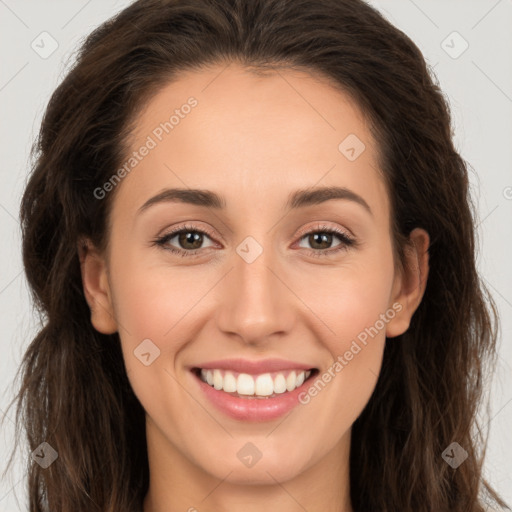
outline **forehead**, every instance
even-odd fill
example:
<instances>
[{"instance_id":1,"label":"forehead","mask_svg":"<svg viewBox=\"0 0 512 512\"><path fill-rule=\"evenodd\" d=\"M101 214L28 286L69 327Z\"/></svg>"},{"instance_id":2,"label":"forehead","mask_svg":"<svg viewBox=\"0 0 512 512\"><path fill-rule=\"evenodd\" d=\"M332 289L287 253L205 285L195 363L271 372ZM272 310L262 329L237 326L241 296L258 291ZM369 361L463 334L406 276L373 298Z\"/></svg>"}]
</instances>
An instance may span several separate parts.
<instances>
[{"instance_id":1,"label":"forehead","mask_svg":"<svg viewBox=\"0 0 512 512\"><path fill-rule=\"evenodd\" d=\"M285 199L281 192L318 185L346 186L369 198L367 202L381 202L382 214L387 208L385 189L377 168L377 149L364 116L350 97L335 87L324 77L305 71L282 69L262 75L253 73L245 68L233 64L182 73L179 78L161 88L147 103L136 121L129 149L137 153L144 145L152 147L122 181L122 195L129 198L134 209L139 207L147 197L165 187L201 188L224 192L234 200L257 199L259 193L270 201L276 194Z\"/></svg>"}]
</instances>

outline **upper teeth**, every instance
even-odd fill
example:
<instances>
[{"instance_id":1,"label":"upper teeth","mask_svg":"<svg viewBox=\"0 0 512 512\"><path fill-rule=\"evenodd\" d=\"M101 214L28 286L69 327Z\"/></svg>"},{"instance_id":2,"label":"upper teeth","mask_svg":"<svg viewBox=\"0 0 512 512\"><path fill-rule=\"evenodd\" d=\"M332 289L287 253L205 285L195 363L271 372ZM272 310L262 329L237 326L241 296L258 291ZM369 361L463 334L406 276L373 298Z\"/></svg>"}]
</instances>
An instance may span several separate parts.
<instances>
[{"instance_id":1,"label":"upper teeth","mask_svg":"<svg viewBox=\"0 0 512 512\"><path fill-rule=\"evenodd\" d=\"M244 373L238 374L234 372L219 370L220 369L209 370L201 369L201 379L218 390L246 395L269 396L275 393L283 393L287 391L291 391L303 384L304 380L308 378L312 371L291 371L286 377L283 372L267 373L254 376Z\"/></svg>"}]
</instances>

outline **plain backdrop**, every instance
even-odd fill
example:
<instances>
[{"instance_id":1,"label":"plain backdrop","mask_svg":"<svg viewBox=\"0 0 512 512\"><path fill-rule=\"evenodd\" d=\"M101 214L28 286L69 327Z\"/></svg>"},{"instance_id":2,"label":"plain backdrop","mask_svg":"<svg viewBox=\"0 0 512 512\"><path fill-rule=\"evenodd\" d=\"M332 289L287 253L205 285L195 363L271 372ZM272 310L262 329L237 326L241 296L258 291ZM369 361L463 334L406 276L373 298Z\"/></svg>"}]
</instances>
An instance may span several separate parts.
<instances>
[{"instance_id":1,"label":"plain backdrop","mask_svg":"<svg viewBox=\"0 0 512 512\"><path fill-rule=\"evenodd\" d=\"M494 380L488 390L491 397L491 413L488 418L489 442L485 467L486 476L508 502L512 502L512 291L512 0L371 0L372 4L416 43L433 69L448 100L453 117L455 146L470 165L472 192L479 211L478 232L479 245L478 258L479 269L495 298L501 317L499 361ZM101 23L129 4L129 0L0 0L0 144L1 150L0 185L0 351L0 415L4 413L15 391L13 378L25 350L36 332L37 323L22 267L20 246L19 203L29 169L29 152L51 93L62 79L72 56L83 38ZM21 445L13 471L0 484L0 512L27 511L24 454L31 455L27 447ZM11 408L0 439L1 472L12 447L15 408Z\"/></svg>"}]
</instances>

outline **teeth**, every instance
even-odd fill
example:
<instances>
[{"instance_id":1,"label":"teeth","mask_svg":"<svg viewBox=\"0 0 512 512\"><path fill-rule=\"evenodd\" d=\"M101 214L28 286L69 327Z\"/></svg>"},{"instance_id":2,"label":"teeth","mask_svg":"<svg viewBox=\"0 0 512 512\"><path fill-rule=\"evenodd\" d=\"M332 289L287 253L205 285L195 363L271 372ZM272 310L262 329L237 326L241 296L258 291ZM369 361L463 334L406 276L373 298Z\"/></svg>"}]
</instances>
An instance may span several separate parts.
<instances>
[{"instance_id":1,"label":"teeth","mask_svg":"<svg viewBox=\"0 0 512 512\"><path fill-rule=\"evenodd\" d=\"M222 371L218 369L210 370L201 369L200 375L202 380L212 386L217 390L223 390L225 392L248 396L265 397L269 397L276 394L281 394L287 391L292 391L303 384L303 382L310 376L311 371L290 371L286 377L284 372L273 373L274 377L269 373L262 374L254 377L244 373L238 374L228 371Z\"/></svg>"},{"instance_id":2,"label":"teeth","mask_svg":"<svg viewBox=\"0 0 512 512\"><path fill-rule=\"evenodd\" d=\"M224 376L223 385L222 387L224 391L229 392L236 392L237 390L237 381L233 375L234 374L230 373Z\"/></svg>"},{"instance_id":3,"label":"teeth","mask_svg":"<svg viewBox=\"0 0 512 512\"><path fill-rule=\"evenodd\" d=\"M244 393L247 394L255 394L261 396L269 396L273 394L274 390L274 383L271 375L267 373L267 374L260 375L256 378L255 385L255 391L252 393ZM251 381L255 382L252 377L250 377ZM240 374L239 378L242 376Z\"/></svg>"},{"instance_id":4,"label":"teeth","mask_svg":"<svg viewBox=\"0 0 512 512\"><path fill-rule=\"evenodd\" d=\"M251 395L255 394L255 383L253 377L247 374L239 374L237 381L237 390L238 394Z\"/></svg>"},{"instance_id":5,"label":"teeth","mask_svg":"<svg viewBox=\"0 0 512 512\"><path fill-rule=\"evenodd\" d=\"M286 380L286 387L287 391L292 391L296 386L296 376L295 372L291 372L288 376Z\"/></svg>"},{"instance_id":6,"label":"teeth","mask_svg":"<svg viewBox=\"0 0 512 512\"><path fill-rule=\"evenodd\" d=\"M219 370L215 369L213 373L213 387L218 390L222 389L223 387L223 380L221 372Z\"/></svg>"},{"instance_id":7,"label":"teeth","mask_svg":"<svg viewBox=\"0 0 512 512\"><path fill-rule=\"evenodd\" d=\"M274 392L279 394L284 392L287 391L287 387L286 380L282 374L279 374L275 377L274 382Z\"/></svg>"}]
</instances>

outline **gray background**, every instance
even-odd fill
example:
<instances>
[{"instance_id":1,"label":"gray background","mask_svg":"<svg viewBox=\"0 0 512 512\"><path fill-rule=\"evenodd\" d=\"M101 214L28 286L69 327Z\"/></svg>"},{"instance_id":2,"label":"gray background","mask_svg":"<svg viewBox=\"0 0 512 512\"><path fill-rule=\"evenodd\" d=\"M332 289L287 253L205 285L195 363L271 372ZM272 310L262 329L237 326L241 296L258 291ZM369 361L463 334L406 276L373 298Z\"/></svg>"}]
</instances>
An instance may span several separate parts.
<instances>
[{"instance_id":1,"label":"gray background","mask_svg":"<svg viewBox=\"0 0 512 512\"><path fill-rule=\"evenodd\" d=\"M379 0L371 0L371 4L414 40L433 67L450 105L454 123L456 148L470 164L473 195L479 211L479 268L495 298L501 315L500 355L497 371L491 386L491 415L483 417L491 429L484 473L508 502L512 503L512 331L512 271L511 267L512 223L512 0ZM126 0L113 1L99 0L0 0L0 117L1 121L0 214L0 328L0 414L4 413L14 392L13 379L23 353L34 335L37 325L30 301L21 261L18 208L29 167L29 152L50 94L64 76L69 62L83 37L98 25L130 3ZM20 446L14 468L0 484L0 512L27 510L23 458L29 456L28 447ZM13 444L14 408L11 408L0 437L1 472ZM58 48L50 55L45 55L56 43Z\"/></svg>"}]
</instances>

